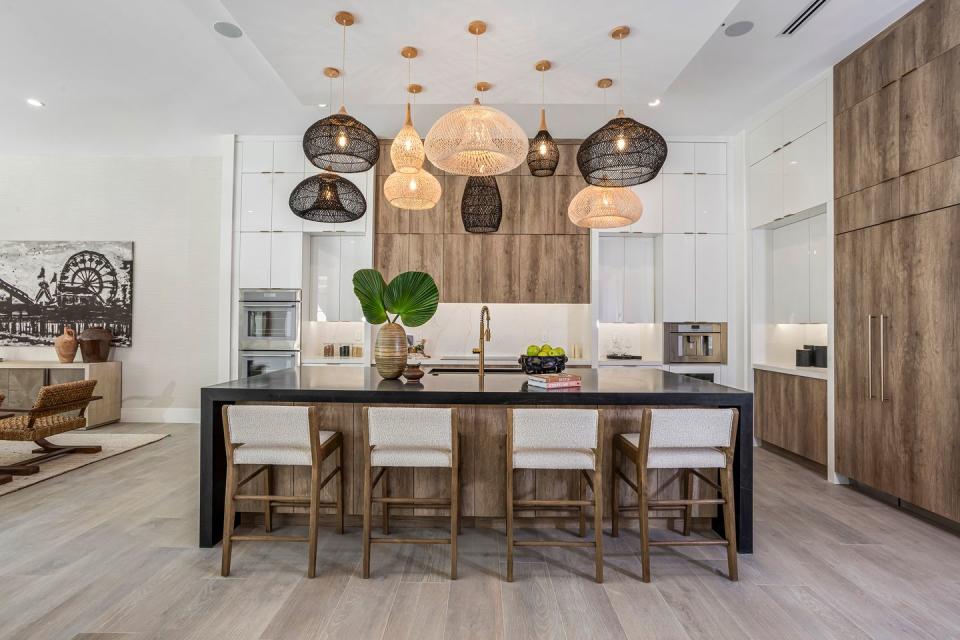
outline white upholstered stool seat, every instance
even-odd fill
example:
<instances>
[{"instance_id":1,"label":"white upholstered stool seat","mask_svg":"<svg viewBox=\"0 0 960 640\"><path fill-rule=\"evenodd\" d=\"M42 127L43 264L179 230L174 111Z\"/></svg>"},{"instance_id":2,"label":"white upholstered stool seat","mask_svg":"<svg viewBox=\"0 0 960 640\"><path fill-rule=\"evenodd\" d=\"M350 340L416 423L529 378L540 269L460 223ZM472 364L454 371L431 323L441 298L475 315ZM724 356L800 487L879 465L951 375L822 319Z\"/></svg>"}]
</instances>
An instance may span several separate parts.
<instances>
[{"instance_id":1,"label":"white upholstered stool seat","mask_svg":"<svg viewBox=\"0 0 960 640\"><path fill-rule=\"evenodd\" d=\"M513 469L552 469L557 470L570 469L593 470L595 466L595 457L591 449L535 448L515 449L513 453Z\"/></svg>"},{"instance_id":2,"label":"white upholstered stool seat","mask_svg":"<svg viewBox=\"0 0 960 640\"><path fill-rule=\"evenodd\" d=\"M726 458L722 451L709 447L651 447L648 452L647 467L653 469L719 468L723 468L726 464ZM619 436L634 448L639 447L640 433L627 433Z\"/></svg>"},{"instance_id":3,"label":"white upholstered stool seat","mask_svg":"<svg viewBox=\"0 0 960 640\"><path fill-rule=\"evenodd\" d=\"M534 409L516 408L508 411L506 489L507 581L513 580L513 552L515 547L534 546L594 547L596 582L603 582L602 539L601 525L602 511L602 453L598 411L594 409ZM594 540L514 540L514 512L544 509L577 512L579 517L579 537L586 537L586 518L585 509L592 506L594 513ZM518 469L567 470L575 473L578 484L578 499L515 499L513 488L513 472ZM586 486L592 490L592 499L587 499L585 493Z\"/></svg>"},{"instance_id":4,"label":"white upholstered stool seat","mask_svg":"<svg viewBox=\"0 0 960 640\"><path fill-rule=\"evenodd\" d=\"M390 446L382 447L378 446L373 448L371 452L371 465L375 467L421 467L428 468L432 467L449 468L452 463L452 453L450 449L420 447Z\"/></svg>"},{"instance_id":5,"label":"white upholstered stool seat","mask_svg":"<svg viewBox=\"0 0 960 640\"><path fill-rule=\"evenodd\" d=\"M312 452L308 441L305 446L293 444L287 445L253 444L244 444L235 448L233 457L236 464L259 464L305 466L312 466ZM338 433L331 431L318 431L318 440L322 446L334 438Z\"/></svg>"}]
</instances>

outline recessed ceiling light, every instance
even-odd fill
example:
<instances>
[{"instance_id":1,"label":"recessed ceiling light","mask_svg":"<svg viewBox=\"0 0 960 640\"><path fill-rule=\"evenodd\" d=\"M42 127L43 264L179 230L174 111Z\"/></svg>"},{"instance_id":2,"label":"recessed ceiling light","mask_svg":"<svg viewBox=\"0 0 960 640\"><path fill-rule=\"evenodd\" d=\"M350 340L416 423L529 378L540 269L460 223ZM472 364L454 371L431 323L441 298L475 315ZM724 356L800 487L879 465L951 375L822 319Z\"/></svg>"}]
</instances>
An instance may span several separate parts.
<instances>
[{"instance_id":1,"label":"recessed ceiling light","mask_svg":"<svg viewBox=\"0 0 960 640\"><path fill-rule=\"evenodd\" d=\"M317 107L320 108L326 108L327 106L327 104L325 103L318 103Z\"/></svg>"},{"instance_id":2,"label":"recessed ceiling light","mask_svg":"<svg viewBox=\"0 0 960 640\"><path fill-rule=\"evenodd\" d=\"M648 102L648 106L652 107L656 107L660 105L661 103L661 98L657 98L652 101Z\"/></svg>"},{"instance_id":3,"label":"recessed ceiling light","mask_svg":"<svg viewBox=\"0 0 960 640\"><path fill-rule=\"evenodd\" d=\"M723 32L729 37L737 37L745 35L753 29L754 23L750 21L739 21L727 25Z\"/></svg>"},{"instance_id":4,"label":"recessed ceiling light","mask_svg":"<svg viewBox=\"0 0 960 640\"><path fill-rule=\"evenodd\" d=\"M34 98L27 98L26 101L27 104L33 107L40 108L45 106L45 103L38 99Z\"/></svg>"},{"instance_id":5,"label":"recessed ceiling light","mask_svg":"<svg viewBox=\"0 0 960 640\"><path fill-rule=\"evenodd\" d=\"M216 32L225 37L232 38L240 38L243 34L242 30L234 24L227 22L221 22L223 21L214 23L213 27Z\"/></svg>"}]
</instances>

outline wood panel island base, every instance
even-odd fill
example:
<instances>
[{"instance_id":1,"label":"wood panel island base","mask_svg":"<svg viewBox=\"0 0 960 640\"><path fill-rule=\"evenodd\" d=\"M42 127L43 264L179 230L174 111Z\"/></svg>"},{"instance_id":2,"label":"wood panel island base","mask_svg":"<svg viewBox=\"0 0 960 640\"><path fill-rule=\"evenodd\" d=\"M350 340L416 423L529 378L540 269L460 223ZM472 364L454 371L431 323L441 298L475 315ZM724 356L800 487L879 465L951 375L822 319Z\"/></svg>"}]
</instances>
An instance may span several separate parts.
<instances>
[{"instance_id":1,"label":"wood panel island base","mask_svg":"<svg viewBox=\"0 0 960 640\"><path fill-rule=\"evenodd\" d=\"M320 406L322 428L343 432L346 514L361 515L363 407L376 405L411 406L452 406L458 413L462 452L461 483L462 514L466 519L505 518L505 487L507 410L513 406L574 407L599 409L604 448L603 491L609 497L614 475L611 468L613 435L639 431L642 407L720 407L740 410L734 463L735 507L738 552L752 554L753 402L751 393L659 370L582 370L583 385L579 391L529 391L522 373L488 373L482 382L472 373L429 374L416 384L381 379L373 368L305 367L280 371L203 388L201 394L200 547L212 547L222 539L226 463L221 415L224 404L251 402L313 404ZM514 488L517 499L576 499L579 491L576 472L516 470ZM388 487L391 496L441 497L449 490L449 470L396 468L389 470ZM661 471L650 486L673 487L672 472ZM434 515L430 508L396 509L390 515ZM714 530L722 532L722 513L710 513ZM545 510L536 514L538 518L551 518L562 514ZM604 497L604 517L609 518L609 500ZM297 485L297 477L288 473L286 481ZM621 491L623 497L633 492Z\"/></svg>"}]
</instances>

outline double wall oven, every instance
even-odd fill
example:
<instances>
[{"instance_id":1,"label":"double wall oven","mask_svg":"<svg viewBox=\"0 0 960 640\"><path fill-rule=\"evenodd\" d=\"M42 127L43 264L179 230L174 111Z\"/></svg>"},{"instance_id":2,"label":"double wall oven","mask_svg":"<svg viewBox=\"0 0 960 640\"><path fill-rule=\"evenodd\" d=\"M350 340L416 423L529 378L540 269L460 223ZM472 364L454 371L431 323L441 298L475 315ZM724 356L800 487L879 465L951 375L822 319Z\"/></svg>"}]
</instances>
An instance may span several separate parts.
<instances>
[{"instance_id":1,"label":"double wall oven","mask_svg":"<svg viewBox=\"0 0 960 640\"><path fill-rule=\"evenodd\" d=\"M297 289L241 289L240 294L239 331L239 376L247 377L298 366L300 359L301 305L301 291Z\"/></svg>"}]
</instances>

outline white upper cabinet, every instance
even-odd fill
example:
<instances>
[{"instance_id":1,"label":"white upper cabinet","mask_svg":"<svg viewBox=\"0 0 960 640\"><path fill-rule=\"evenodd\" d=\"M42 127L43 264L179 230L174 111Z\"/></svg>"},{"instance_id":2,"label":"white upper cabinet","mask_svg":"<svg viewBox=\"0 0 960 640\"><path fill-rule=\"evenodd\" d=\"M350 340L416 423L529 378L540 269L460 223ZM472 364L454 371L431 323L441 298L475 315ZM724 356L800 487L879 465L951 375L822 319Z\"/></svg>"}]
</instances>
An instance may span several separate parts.
<instances>
[{"instance_id":1,"label":"white upper cabinet","mask_svg":"<svg viewBox=\"0 0 960 640\"><path fill-rule=\"evenodd\" d=\"M625 230L636 233L651 233L658 234L663 232L663 180L664 176L661 172L651 181L631 187L634 192L640 199L643 204L643 213L640 219Z\"/></svg>"},{"instance_id":2,"label":"white upper cabinet","mask_svg":"<svg viewBox=\"0 0 960 640\"><path fill-rule=\"evenodd\" d=\"M663 322L676 322L697 321L695 305L696 270L696 236L687 234L673 234L665 233L662 237Z\"/></svg>"},{"instance_id":3,"label":"white upper cabinet","mask_svg":"<svg viewBox=\"0 0 960 640\"><path fill-rule=\"evenodd\" d=\"M696 171L695 152L695 143L685 142L667 142L668 151L666 160L661 170L662 173L673 174L693 173Z\"/></svg>"},{"instance_id":4,"label":"white upper cabinet","mask_svg":"<svg viewBox=\"0 0 960 640\"><path fill-rule=\"evenodd\" d=\"M308 284L309 304L306 316L308 321L336 321L340 319L340 268L341 238L334 236L315 236L310 239L310 280Z\"/></svg>"},{"instance_id":5,"label":"white upper cabinet","mask_svg":"<svg viewBox=\"0 0 960 640\"><path fill-rule=\"evenodd\" d=\"M238 287L242 289L251 288L270 288L270 261L271 239L272 234L257 232L240 232L239 252Z\"/></svg>"},{"instance_id":6,"label":"white upper cabinet","mask_svg":"<svg viewBox=\"0 0 960 640\"><path fill-rule=\"evenodd\" d=\"M727 174L726 161L727 149L725 143L695 143L695 172L699 174Z\"/></svg>"},{"instance_id":7,"label":"white upper cabinet","mask_svg":"<svg viewBox=\"0 0 960 640\"><path fill-rule=\"evenodd\" d=\"M695 229L697 233L722 234L727 233L727 209L726 186L727 179L725 175L702 175L698 174L695 179Z\"/></svg>"},{"instance_id":8,"label":"white upper cabinet","mask_svg":"<svg viewBox=\"0 0 960 640\"><path fill-rule=\"evenodd\" d=\"M279 173L296 173L300 174L304 173L304 156L302 146L302 141L277 141L273 143L273 171Z\"/></svg>"},{"instance_id":9,"label":"white upper cabinet","mask_svg":"<svg viewBox=\"0 0 960 640\"><path fill-rule=\"evenodd\" d=\"M748 205L750 224L752 228L759 227L783 216L783 154L777 153L769 156L748 168Z\"/></svg>"},{"instance_id":10,"label":"white upper cabinet","mask_svg":"<svg viewBox=\"0 0 960 640\"><path fill-rule=\"evenodd\" d=\"M771 319L773 323L782 324L806 323L810 321L810 290L809 267L810 228L808 219L772 230L772 263L773 267L772 310Z\"/></svg>"},{"instance_id":11,"label":"white upper cabinet","mask_svg":"<svg viewBox=\"0 0 960 640\"><path fill-rule=\"evenodd\" d=\"M270 288L276 288L301 289L303 282L303 234L298 232L274 232L269 234L271 243L270 266Z\"/></svg>"},{"instance_id":12,"label":"white upper cabinet","mask_svg":"<svg viewBox=\"0 0 960 640\"><path fill-rule=\"evenodd\" d=\"M355 272L364 268L370 268L372 261L368 240L363 236L345 236L340 238L341 247L340 252L340 321L360 321L364 319L359 301L354 293L352 280Z\"/></svg>"},{"instance_id":13,"label":"white upper cabinet","mask_svg":"<svg viewBox=\"0 0 960 640\"><path fill-rule=\"evenodd\" d=\"M809 316L812 323L827 323L829 302L831 298L828 281L829 275L829 269L827 253L832 237L828 230L826 214L822 214L809 219L810 233L810 248L809 252L810 262L810 309Z\"/></svg>"},{"instance_id":14,"label":"white upper cabinet","mask_svg":"<svg viewBox=\"0 0 960 640\"><path fill-rule=\"evenodd\" d=\"M791 215L825 203L827 199L828 186L827 155L827 139L826 124L822 124L798 138L782 150L783 177L783 215Z\"/></svg>"},{"instance_id":15,"label":"white upper cabinet","mask_svg":"<svg viewBox=\"0 0 960 640\"><path fill-rule=\"evenodd\" d=\"M304 221L293 213L289 206L289 199L293 190L299 182L303 180L303 173L278 173L273 176L272 214L271 218L272 230L279 231L303 231Z\"/></svg>"},{"instance_id":16,"label":"white upper cabinet","mask_svg":"<svg viewBox=\"0 0 960 640\"><path fill-rule=\"evenodd\" d=\"M624 322L637 323L654 323L655 317L655 238L637 237L629 237L624 239L623 311L622 316Z\"/></svg>"},{"instance_id":17,"label":"white upper cabinet","mask_svg":"<svg viewBox=\"0 0 960 640\"><path fill-rule=\"evenodd\" d=\"M746 152L748 165L753 165L765 158L782 146L783 128L783 120L782 113L778 112L768 119L747 133L747 148Z\"/></svg>"},{"instance_id":18,"label":"white upper cabinet","mask_svg":"<svg viewBox=\"0 0 960 640\"><path fill-rule=\"evenodd\" d=\"M725 322L727 318L728 287L727 282L727 235L696 235L695 240L695 317L689 319L702 322Z\"/></svg>"},{"instance_id":19,"label":"white upper cabinet","mask_svg":"<svg viewBox=\"0 0 960 640\"><path fill-rule=\"evenodd\" d=\"M273 171L273 141L243 141L241 149L241 169L242 173L268 173Z\"/></svg>"},{"instance_id":20,"label":"white upper cabinet","mask_svg":"<svg viewBox=\"0 0 960 640\"><path fill-rule=\"evenodd\" d=\"M241 174L240 183L239 227L241 231L271 231L272 185L273 176L268 173Z\"/></svg>"},{"instance_id":21,"label":"white upper cabinet","mask_svg":"<svg viewBox=\"0 0 960 640\"><path fill-rule=\"evenodd\" d=\"M691 174L663 174L663 233L694 233L696 229L696 201L695 176Z\"/></svg>"},{"instance_id":22,"label":"white upper cabinet","mask_svg":"<svg viewBox=\"0 0 960 640\"><path fill-rule=\"evenodd\" d=\"M827 91L826 80L823 80L802 95L789 103L783 108L782 115L783 122L782 143L787 144L797 139L825 123L827 119Z\"/></svg>"},{"instance_id":23,"label":"white upper cabinet","mask_svg":"<svg viewBox=\"0 0 960 640\"><path fill-rule=\"evenodd\" d=\"M623 322L623 315L625 238L618 236L599 236L599 321L607 323Z\"/></svg>"}]
</instances>

